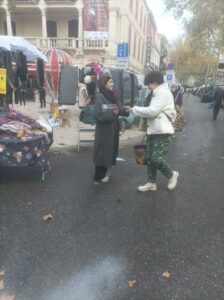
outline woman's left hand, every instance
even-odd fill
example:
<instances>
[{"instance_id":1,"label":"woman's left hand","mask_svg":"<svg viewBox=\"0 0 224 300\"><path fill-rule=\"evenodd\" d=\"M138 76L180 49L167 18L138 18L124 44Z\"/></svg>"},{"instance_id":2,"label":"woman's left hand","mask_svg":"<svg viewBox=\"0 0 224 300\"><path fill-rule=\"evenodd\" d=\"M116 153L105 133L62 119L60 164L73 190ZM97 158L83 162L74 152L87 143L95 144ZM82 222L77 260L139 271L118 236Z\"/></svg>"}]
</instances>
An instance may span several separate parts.
<instances>
[{"instance_id":1,"label":"woman's left hand","mask_svg":"<svg viewBox=\"0 0 224 300\"><path fill-rule=\"evenodd\" d=\"M129 106L125 106L125 112L128 113L133 112L133 108L132 108Z\"/></svg>"}]
</instances>

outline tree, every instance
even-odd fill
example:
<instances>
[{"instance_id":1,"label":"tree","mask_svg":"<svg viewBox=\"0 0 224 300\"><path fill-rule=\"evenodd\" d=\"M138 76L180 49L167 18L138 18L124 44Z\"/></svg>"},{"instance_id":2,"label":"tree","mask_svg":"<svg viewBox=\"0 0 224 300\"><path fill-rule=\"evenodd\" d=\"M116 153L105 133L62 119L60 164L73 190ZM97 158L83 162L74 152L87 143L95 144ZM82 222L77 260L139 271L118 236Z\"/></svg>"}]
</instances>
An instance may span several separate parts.
<instances>
[{"instance_id":1,"label":"tree","mask_svg":"<svg viewBox=\"0 0 224 300\"><path fill-rule=\"evenodd\" d=\"M166 5L167 9L173 11L174 15L177 19L183 18L186 30L187 37L192 41L192 46L200 49L210 54L214 54L218 55L222 50L224 46L224 9L223 0L163 0ZM186 18L186 12L188 13Z\"/></svg>"},{"instance_id":2,"label":"tree","mask_svg":"<svg viewBox=\"0 0 224 300\"><path fill-rule=\"evenodd\" d=\"M215 64L216 61L214 56L209 55L203 52L192 47L190 40L183 41L179 39L174 46L170 53L170 59L175 66L175 70L177 79L181 82L187 84L189 78L193 76L195 80L197 85L200 85L204 83L208 77L213 76Z\"/></svg>"}]
</instances>

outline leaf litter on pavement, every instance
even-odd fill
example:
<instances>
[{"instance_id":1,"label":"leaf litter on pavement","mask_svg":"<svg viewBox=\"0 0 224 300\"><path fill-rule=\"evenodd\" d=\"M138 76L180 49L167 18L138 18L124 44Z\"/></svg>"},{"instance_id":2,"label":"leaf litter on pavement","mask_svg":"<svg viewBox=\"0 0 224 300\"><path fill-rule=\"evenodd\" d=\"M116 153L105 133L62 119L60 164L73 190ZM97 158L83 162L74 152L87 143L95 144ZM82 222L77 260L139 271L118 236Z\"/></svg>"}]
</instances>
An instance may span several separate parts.
<instances>
[{"instance_id":1,"label":"leaf litter on pavement","mask_svg":"<svg viewBox=\"0 0 224 300\"><path fill-rule=\"evenodd\" d=\"M5 274L5 271L0 271L0 291L1 291L5 290L4 281L3 283L3 278ZM6 295L4 294L0 296L0 300L15 300L15 295Z\"/></svg>"},{"instance_id":2,"label":"leaf litter on pavement","mask_svg":"<svg viewBox=\"0 0 224 300\"><path fill-rule=\"evenodd\" d=\"M0 295L0 300L15 300L15 295L2 295L1 297Z\"/></svg>"},{"instance_id":3,"label":"leaf litter on pavement","mask_svg":"<svg viewBox=\"0 0 224 300\"><path fill-rule=\"evenodd\" d=\"M162 277L168 279L172 276L172 273L171 273L167 271L162 273Z\"/></svg>"},{"instance_id":4,"label":"leaf litter on pavement","mask_svg":"<svg viewBox=\"0 0 224 300\"><path fill-rule=\"evenodd\" d=\"M132 288L137 284L137 281L135 280L130 280L128 283L129 287Z\"/></svg>"},{"instance_id":5,"label":"leaf litter on pavement","mask_svg":"<svg viewBox=\"0 0 224 300\"><path fill-rule=\"evenodd\" d=\"M46 214L48 215L44 215L42 219L46 222L47 222L53 219L53 218L52 214Z\"/></svg>"}]
</instances>

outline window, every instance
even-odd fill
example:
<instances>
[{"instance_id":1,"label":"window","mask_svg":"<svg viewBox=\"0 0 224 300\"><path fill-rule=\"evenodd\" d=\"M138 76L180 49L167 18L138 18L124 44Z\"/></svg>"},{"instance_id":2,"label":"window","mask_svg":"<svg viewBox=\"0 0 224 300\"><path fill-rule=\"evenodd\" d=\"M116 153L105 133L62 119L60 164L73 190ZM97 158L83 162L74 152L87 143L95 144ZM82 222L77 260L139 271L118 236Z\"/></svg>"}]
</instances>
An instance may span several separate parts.
<instances>
[{"instance_id":1,"label":"window","mask_svg":"<svg viewBox=\"0 0 224 300\"><path fill-rule=\"evenodd\" d=\"M140 53L141 45L141 41L139 37L138 42L138 62L140 62Z\"/></svg>"},{"instance_id":2,"label":"window","mask_svg":"<svg viewBox=\"0 0 224 300\"><path fill-rule=\"evenodd\" d=\"M129 7L132 12L133 10L133 0L129 0L130 2L129 3Z\"/></svg>"},{"instance_id":3,"label":"window","mask_svg":"<svg viewBox=\"0 0 224 300\"><path fill-rule=\"evenodd\" d=\"M138 2L136 0L136 13L135 18L136 16L136 20L138 23Z\"/></svg>"},{"instance_id":4,"label":"window","mask_svg":"<svg viewBox=\"0 0 224 300\"><path fill-rule=\"evenodd\" d=\"M57 37L57 25L56 21L50 20L48 20L47 23L47 36L50 37Z\"/></svg>"},{"instance_id":5,"label":"window","mask_svg":"<svg viewBox=\"0 0 224 300\"><path fill-rule=\"evenodd\" d=\"M140 19L140 26L142 29L143 25L143 7L141 8Z\"/></svg>"},{"instance_id":6,"label":"window","mask_svg":"<svg viewBox=\"0 0 224 300\"><path fill-rule=\"evenodd\" d=\"M144 45L143 43L142 50L142 64L144 64Z\"/></svg>"},{"instance_id":7,"label":"window","mask_svg":"<svg viewBox=\"0 0 224 300\"><path fill-rule=\"evenodd\" d=\"M12 29L12 35L15 36L16 36L16 24L13 20L11 23ZM7 29L7 24L4 20L4 34L7 35L8 34Z\"/></svg>"},{"instance_id":8,"label":"window","mask_svg":"<svg viewBox=\"0 0 224 300\"><path fill-rule=\"evenodd\" d=\"M68 37L75 38L79 37L78 36L78 29L79 23L78 25L78 20L74 19L70 20L68 22Z\"/></svg>"},{"instance_id":9,"label":"window","mask_svg":"<svg viewBox=\"0 0 224 300\"><path fill-rule=\"evenodd\" d=\"M134 34L134 50L133 55L135 59L136 57L136 46L137 48L136 41L136 31Z\"/></svg>"},{"instance_id":10,"label":"window","mask_svg":"<svg viewBox=\"0 0 224 300\"><path fill-rule=\"evenodd\" d=\"M129 48L129 53L130 55L132 51L131 42L131 33L132 35L131 25L129 25L129 34L128 38Z\"/></svg>"}]
</instances>

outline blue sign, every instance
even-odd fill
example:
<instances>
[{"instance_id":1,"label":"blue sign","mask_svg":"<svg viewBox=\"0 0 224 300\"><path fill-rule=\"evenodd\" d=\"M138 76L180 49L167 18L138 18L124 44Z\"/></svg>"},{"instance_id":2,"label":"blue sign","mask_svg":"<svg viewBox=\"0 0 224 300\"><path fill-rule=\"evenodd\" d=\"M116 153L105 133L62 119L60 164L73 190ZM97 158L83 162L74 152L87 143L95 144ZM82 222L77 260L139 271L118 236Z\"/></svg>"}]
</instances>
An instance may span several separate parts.
<instances>
[{"instance_id":1,"label":"blue sign","mask_svg":"<svg viewBox=\"0 0 224 300\"><path fill-rule=\"evenodd\" d=\"M167 70L174 70L174 64L173 63L169 63L168 65L167 63Z\"/></svg>"},{"instance_id":2,"label":"blue sign","mask_svg":"<svg viewBox=\"0 0 224 300\"><path fill-rule=\"evenodd\" d=\"M167 75L167 81L172 81L173 77L173 75Z\"/></svg>"},{"instance_id":3,"label":"blue sign","mask_svg":"<svg viewBox=\"0 0 224 300\"><path fill-rule=\"evenodd\" d=\"M121 43L117 45L117 57L128 57L129 52L128 49L129 51L128 47L128 43Z\"/></svg>"}]
</instances>

